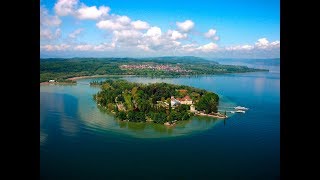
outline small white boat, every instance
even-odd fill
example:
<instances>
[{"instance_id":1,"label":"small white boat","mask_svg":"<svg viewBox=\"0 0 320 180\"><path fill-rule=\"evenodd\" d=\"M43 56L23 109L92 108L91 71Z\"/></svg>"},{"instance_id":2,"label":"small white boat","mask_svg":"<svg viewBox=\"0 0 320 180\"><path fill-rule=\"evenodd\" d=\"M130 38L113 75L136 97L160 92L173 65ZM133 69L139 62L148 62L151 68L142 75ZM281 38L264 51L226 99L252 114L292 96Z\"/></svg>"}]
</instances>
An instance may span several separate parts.
<instances>
[{"instance_id":1,"label":"small white boat","mask_svg":"<svg viewBox=\"0 0 320 180\"><path fill-rule=\"evenodd\" d=\"M238 113L245 113L245 111L241 110L238 110L234 112Z\"/></svg>"},{"instance_id":2,"label":"small white boat","mask_svg":"<svg viewBox=\"0 0 320 180\"><path fill-rule=\"evenodd\" d=\"M239 110L235 111L229 111L232 113L244 113L246 112L242 110Z\"/></svg>"},{"instance_id":3,"label":"small white boat","mask_svg":"<svg viewBox=\"0 0 320 180\"><path fill-rule=\"evenodd\" d=\"M235 108L234 106L234 109L239 110L248 110L248 108L240 106L236 106Z\"/></svg>"}]
</instances>

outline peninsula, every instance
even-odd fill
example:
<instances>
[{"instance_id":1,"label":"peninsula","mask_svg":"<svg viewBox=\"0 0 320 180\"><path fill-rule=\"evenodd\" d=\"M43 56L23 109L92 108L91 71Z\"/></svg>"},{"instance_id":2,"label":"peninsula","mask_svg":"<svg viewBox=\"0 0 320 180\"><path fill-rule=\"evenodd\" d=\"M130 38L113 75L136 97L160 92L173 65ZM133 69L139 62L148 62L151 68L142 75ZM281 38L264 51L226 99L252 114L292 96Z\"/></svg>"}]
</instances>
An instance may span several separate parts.
<instances>
[{"instance_id":1,"label":"peninsula","mask_svg":"<svg viewBox=\"0 0 320 180\"><path fill-rule=\"evenodd\" d=\"M140 122L150 122L159 123L167 125L173 125L178 121L188 120L194 115L198 115L202 116L204 115L221 118L226 118L226 116L219 113L217 107L219 103L219 96L213 92L209 92L205 90L183 85L177 85L165 83L161 83L145 84L129 82L125 80L107 80L103 82L93 81L89 85L100 86L101 90L93 96L97 104L103 108L115 114L116 118L123 121Z\"/></svg>"}]
</instances>

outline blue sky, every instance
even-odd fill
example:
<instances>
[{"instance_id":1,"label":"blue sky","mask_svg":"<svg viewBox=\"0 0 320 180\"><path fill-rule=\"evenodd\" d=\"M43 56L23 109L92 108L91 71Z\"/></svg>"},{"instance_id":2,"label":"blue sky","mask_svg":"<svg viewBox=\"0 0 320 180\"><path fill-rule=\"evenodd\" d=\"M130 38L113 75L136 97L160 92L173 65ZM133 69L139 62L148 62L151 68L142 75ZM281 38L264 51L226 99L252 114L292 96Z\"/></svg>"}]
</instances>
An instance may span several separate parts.
<instances>
[{"instance_id":1,"label":"blue sky","mask_svg":"<svg viewBox=\"0 0 320 180\"><path fill-rule=\"evenodd\" d=\"M178 56L191 55L203 57L232 58L272 58L280 56L280 0L199 0L195 1L177 0L160 0L154 1L138 0L40 0L40 55L47 57L77 57L81 56L100 57L137 57L160 56Z\"/></svg>"}]
</instances>

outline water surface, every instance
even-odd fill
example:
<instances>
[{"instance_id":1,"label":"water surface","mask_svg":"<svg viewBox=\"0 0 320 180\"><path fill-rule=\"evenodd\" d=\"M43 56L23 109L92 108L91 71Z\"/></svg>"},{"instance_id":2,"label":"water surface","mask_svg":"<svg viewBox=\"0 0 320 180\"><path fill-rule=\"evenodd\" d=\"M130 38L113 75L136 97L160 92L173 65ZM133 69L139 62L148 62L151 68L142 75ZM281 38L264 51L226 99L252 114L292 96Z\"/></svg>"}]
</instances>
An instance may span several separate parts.
<instances>
[{"instance_id":1,"label":"water surface","mask_svg":"<svg viewBox=\"0 0 320 180\"><path fill-rule=\"evenodd\" d=\"M268 179L275 179L280 173L280 73L260 72L256 73L232 74L211 76L168 78L122 77L130 81L146 83L163 82L193 86L218 93L222 98L221 107L239 105L251 108L244 114L236 114L224 121L211 118L195 117L190 120L179 124L174 128L169 128L151 123L126 123L115 120L113 116L99 109L91 97L100 89L86 85L93 79L85 79L79 80L77 85L71 86L40 86L40 175L46 179L68 179L74 177L78 179L107 178L113 177L118 178L147 177L151 179L161 179L170 177L174 179L194 179L205 176L209 178L218 177L223 180L229 177L244 177L244 179L260 179L264 177ZM97 78L93 80L102 80L106 78Z\"/></svg>"}]
</instances>

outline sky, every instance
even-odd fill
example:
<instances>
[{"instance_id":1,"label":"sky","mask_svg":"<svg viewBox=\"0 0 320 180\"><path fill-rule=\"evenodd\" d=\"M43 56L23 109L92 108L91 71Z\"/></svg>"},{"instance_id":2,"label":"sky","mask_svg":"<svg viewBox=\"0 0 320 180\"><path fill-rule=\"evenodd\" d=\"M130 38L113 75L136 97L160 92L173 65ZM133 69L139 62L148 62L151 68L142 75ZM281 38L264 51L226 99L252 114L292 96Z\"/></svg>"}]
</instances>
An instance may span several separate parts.
<instances>
[{"instance_id":1,"label":"sky","mask_svg":"<svg viewBox=\"0 0 320 180\"><path fill-rule=\"evenodd\" d=\"M140 57L163 56L194 56L212 58L280 58L280 0L158 0L44 0L40 0L40 57Z\"/></svg>"}]
</instances>

